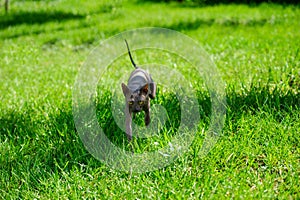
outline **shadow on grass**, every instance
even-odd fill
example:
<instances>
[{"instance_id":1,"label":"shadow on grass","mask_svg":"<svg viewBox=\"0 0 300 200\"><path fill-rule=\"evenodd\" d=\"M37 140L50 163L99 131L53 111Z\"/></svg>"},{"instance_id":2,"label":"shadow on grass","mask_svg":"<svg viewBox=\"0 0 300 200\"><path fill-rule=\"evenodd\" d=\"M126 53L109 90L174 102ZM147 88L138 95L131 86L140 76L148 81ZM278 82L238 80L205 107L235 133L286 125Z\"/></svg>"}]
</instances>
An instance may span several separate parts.
<instances>
[{"instance_id":1,"label":"shadow on grass","mask_svg":"<svg viewBox=\"0 0 300 200\"><path fill-rule=\"evenodd\" d=\"M14 13L10 13L7 15L2 16L0 19L0 29L4 29L11 26L14 26L22 24L29 24L27 25L36 24L42 24L48 22L55 21L59 22L72 19L81 19L85 17L85 15L80 14L76 14L69 12L65 12L52 10L50 11L41 11L23 12L25 11Z\"/></svg>"},{"instance_id":2,"label":"shadow on grass","mask_svg":"<svg viewBox=\"0 0 300 200\"><path fill-rule=\"evenodd\" d=\"M20 182L20 179L24 179L33 188L38 186L41 179L47 180L47 176L51 174L63 171L69 171L74 168L80 168L88 166L92 168L104 167L104 165L92 157L85 149L76 131L73 119L71 106L58 108L58 112L46 118L35 120L34 108L25 110L21 113L11 111L0 117L1 131L0 140L3 146L0 149L0 172L8 177L8 181L15 181ZM249 89L244 88L243 92L235 92L235 88L227 88L227 117L225 127L229 120L235 125L243 113L251 111L254 114L262 111L270 113L279 122L286 116L299 111L300 99L299 93L290 90L284 91L277 87L266 86L262 87L251 86ZM209 119L210 111L210 99L208 93L200 92L197 94L200 107L200 119L204 118ZM116 131L117 135L107 135L111 140L119 140L115 137L120 137L126 140L125 134L119 129L110 114L107 119L107 123L102 123L104 131ZM110 108L109 97L99 102L98 108ZM166 105L178 104L170 99L165 99ZM23 177L25 173L30 177Z\"/></svg>"},{"instance_id":3,"label":"shadow on grass","mask_svg":"<svg viewBox=\"0 0 300 200\"><path fill-rule=\"evenodd\" d=\"M65 170L70 171L74 166L83 167L89 165L97 167L101 165L98 161L91 156L85 149L78 136L74 125L72 112L70 110L66 111L65 108L61 108L57 114L51 115L45 119L34 120L36 118L33 110L29 109L18 113L13 111L0 118L0 133L1 131L0 140L0 166L1 176L6 177L7 181L11 183L10 187L14 187L14 183L18 183L22 180L26 180L26 184L19 184L19 189L24 187L25 191L28 186L33 189L41 189L40 180L46 180L55 173L59 173Z\"/></svg>"},{"instance_id":4,"label":"shadow on grass","mask_svg":"<svg viewBox=\"0 0 300 200\"><path fill-rule=\"evenodd\" d=\"M227 106L228 104L227 112L227 116L225 124L225 127L229 120L234 124L233 131L236 131L238 126L236 122L241 118L243 114L247 113L251 113L253 116L257 113L264 112L270 114L279 124L284 120L286 116L292 116L295 112L299 112L300 106L300 91L299 86L295 85L287 90L282 89L280 86L256 86L252 85L248 88L244 87L241 92L235 92L235 87L227 88Z\"/></svg>"},{"instance_id":5,"label":"shadow on grass","mask_svg":"<svg viewBox=\"0 0 300 200\"><path fill-rule=\"evenodd\" d=\"M201 7L208 6L213 6L223 4L221 5L232 4L239 4L252 6L256 6L263 3L268 3L286 5L299 5L298 1L292 0L138 0L137 2L142 4L143 3L173 3L170 5L175 5L181 7L196 7L203 6Z\"/></svg>"},{"instance_id":6,"label":"shadow on grass","mask_svg":"<svg viewBox=\"0 0 300 200\"><path fill-rule=\"evenodd\" d=\"M262 26L269 22L268 21L267 19L253 19L241 20L237 18L231 18L227 19L219 19L221 20L213 19L197 19L193 21L180 21L176 23L169 25L163 27L179 31L186 30L195 30L201 27L216 25L224 26L229 27L248 26Z\"/></svg>"},{"instance_id":7,"label":"shadow on grass","mask_svg":"<svg viewBox=\"0 0 300 200\"><path fill-rule=\"evenodd\" d=\"M169 25L164 27L167 28L179 31L184 30L195 30L199 28L200 27L206 26L210 26L214 24L215 20L213 19L197 19L193 21L180 21L176 23Z\"/></svg>"}]
</instances>

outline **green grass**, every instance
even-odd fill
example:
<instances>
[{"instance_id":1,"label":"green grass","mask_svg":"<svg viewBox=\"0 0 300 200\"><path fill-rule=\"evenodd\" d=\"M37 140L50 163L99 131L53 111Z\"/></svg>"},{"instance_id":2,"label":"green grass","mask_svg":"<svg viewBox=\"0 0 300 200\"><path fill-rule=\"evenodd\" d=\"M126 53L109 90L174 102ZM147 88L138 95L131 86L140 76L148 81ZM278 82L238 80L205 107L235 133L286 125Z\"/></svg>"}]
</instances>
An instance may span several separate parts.
<instances>
[{"instance_id":1,"label":"green grass","mask_svg":"<svg viewBox=\"0 0 300 200\"><path fill-rule=\"evenodd\" d=\"M267 4L249 7L245 5L221 5L213 7L183 7L179 4L157 4L121 1L102 2L72 0L68 1L12 1L9 14L5 15L4 10L0 10L0 169L0 199L88 199L92 198L99 199L215 199L219 198L256 199L266 198L293 199L300 198L299 188L300 166L300 107L300 48L300 13L299 6L286 6ZM199 103L201 119L196 137L188 152L169 166L155 171L141 174L129 174L113 170L90 155L83 145L75 128L72 112L72 88L80 67L91 51L100 41L122 31L145 26L154 26L170 28L184 33L198 41L211 56L216 64L226 84L227 112L223 135L205 158L198 157L205 132L209 126L210 108L209 94L199 85L194 85ZM113 142L121 146L127 141L124 134L111 119L111 113L98 109L98 120L107 119L103 129L115 128L117 135L108 135ZM176 104L171 95L160 91L155 102L166 106L171 112L175 112L173 121L176 125L178 114ZM151 140L142 139L135 141L135 146L140 152L158 149L152 145ZM154 138L163 146L176 132L165 129L162 134ZM98 98L98 108L109 104L110 98L109 94ZM142 53L137 56L139 62L147 62L146 55ZM166 65L173 66L174 59L163 59Z\"/></svg>"}]
</instances>

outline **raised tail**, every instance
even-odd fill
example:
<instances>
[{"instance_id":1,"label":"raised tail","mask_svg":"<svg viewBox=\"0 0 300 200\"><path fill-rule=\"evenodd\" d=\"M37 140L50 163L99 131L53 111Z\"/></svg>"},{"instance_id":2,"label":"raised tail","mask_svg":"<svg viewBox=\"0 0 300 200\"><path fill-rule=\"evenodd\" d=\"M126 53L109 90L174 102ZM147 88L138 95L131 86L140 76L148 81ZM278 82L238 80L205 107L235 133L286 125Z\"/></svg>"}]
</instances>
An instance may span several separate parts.
<instances>
[{"instance_id":1,"label":"raised tail","mask_svg":"<svg viewBox=\"0 0 300 200\"><path fill-rule=\"evenodd\" d=\"M125 38L126 47L127 45L128 52L131 62L136 69L137 67L134 61L133 60L132 56L131 55L131 54L128 43L127 42Z\"/></svg>"}]
</instances>

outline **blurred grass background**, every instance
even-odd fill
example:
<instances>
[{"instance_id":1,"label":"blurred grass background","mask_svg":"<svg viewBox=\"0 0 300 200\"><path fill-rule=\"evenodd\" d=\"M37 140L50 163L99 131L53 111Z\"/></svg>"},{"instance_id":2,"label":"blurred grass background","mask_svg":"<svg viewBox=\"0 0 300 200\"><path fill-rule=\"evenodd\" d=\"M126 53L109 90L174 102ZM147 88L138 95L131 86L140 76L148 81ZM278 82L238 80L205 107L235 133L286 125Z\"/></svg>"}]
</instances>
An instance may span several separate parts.
<instances>
[{"instance_id":1,"label":"blurred grass background","mask_svg":"<svg viewBox=\"0 0 300 200\"><path fill-rule=\"evenodd\" d=\"M299 5L291 1L272 3L250 2L218 3L211 1L213 6L206 1L163 1L159 2L147 1L122 1L42 0L40 1L11 1L9 12L0 11L0 175L0 198L5 199L86 199L90 198L103 199L153 199L167 199L266 198L295 199L299 198L299 157L300 153L299 142L300 122L299 118L300 58L299 52L300 36L300 18ZM200 43L213 59L226 83L227 101L227 116L222 137L212 151L202 160L198 156L210 115L210 97L201 87L197 88L201 116L203 120L195 140L188 153L169 166L153 172L132 175L114 171L91 156L84 148L74 126L72 112L72 88L78 71L90 52L101 41L122 31L149 26L164 27L183 32ZM99 108L110 103L110 97L99 99ZM111 115L99 111L98 118L110 119ZM170 97L159 95L156 103L162 103ZM122 132L118 132L118 137L111 135L112 140L119 142ZM141 148L151 144L146 141L140 141ZM116 127L112 122L108 122L104 128ZM138 56L139 61L143 63L143 57Z\"/></svg>"}]
</instances>

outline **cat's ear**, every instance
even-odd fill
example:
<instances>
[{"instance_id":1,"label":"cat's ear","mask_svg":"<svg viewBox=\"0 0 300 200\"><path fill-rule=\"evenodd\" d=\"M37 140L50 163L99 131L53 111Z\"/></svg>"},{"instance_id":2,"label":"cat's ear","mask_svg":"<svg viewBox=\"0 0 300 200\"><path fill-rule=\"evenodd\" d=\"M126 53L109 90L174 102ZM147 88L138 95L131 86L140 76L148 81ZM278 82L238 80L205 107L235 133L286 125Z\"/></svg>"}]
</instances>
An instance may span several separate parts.
<instances>
[{"instance_id":1,"label":"cat's ear","mask_svg":"<svg viewBox=\"0 0 300 200\"><path fill-rule=\"evenodd\" d=\"M145 84L140 90L141 93L147 95L148 93L148 84Z\"/></svg>"},{"instance_id":2,"label":"cat's ear","mask_svg":"<svg viewBox=\"0 0 300 200\"><path fill-rule=\"evenodd\" d=\"M130 91L128 87L123 83L121 84L123 93L125 97L129 95L130 93Z\"/></svg>"}]
</instances>

